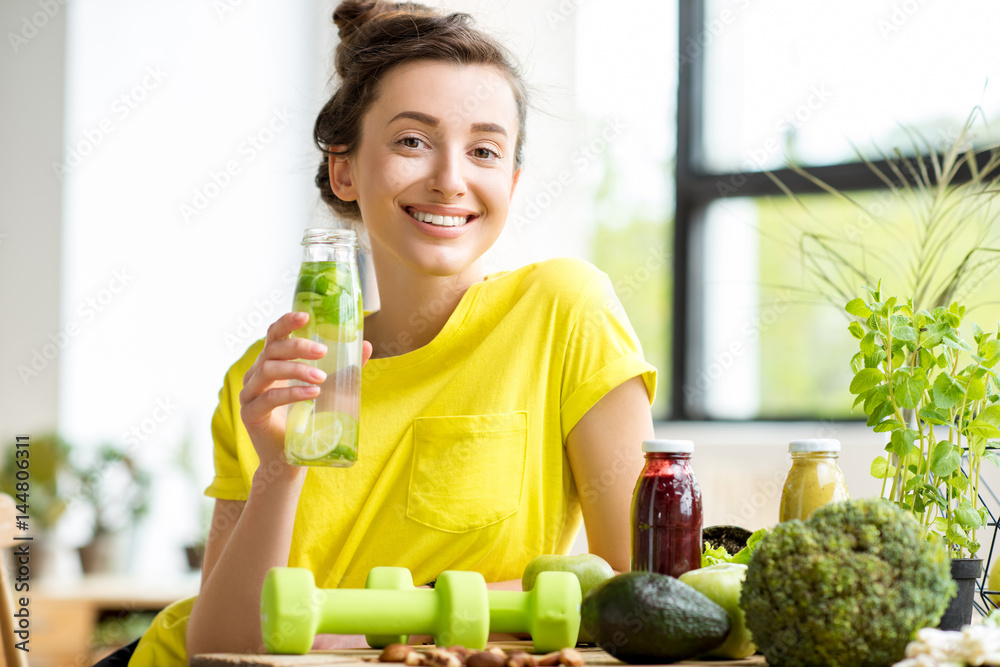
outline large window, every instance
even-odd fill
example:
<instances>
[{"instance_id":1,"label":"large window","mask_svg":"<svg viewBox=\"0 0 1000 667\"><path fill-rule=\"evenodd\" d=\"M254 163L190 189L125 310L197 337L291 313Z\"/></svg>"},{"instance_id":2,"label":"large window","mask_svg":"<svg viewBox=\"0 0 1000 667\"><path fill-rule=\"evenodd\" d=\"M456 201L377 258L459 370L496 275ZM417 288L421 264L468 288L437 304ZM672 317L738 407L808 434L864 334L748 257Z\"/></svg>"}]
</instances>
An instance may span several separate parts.
<instances>
[{"instance_id":1,"label":"large window","mask_svg":"<svg viewBox=\"0 0 1000 667\"><path fill-rule=\"evenodd\" d=\"M911 266L904 247L920 213L906 197L893 197L864 160L879 162L896 147L906 156L953 144L974 107L980 108L967 144L979 148L995 142L1000 130L1000 53L992 45L990 27L1000 24L1000 5L982 0L945 3L856 0L822 4L785 1L706 0L680 3L674 303L670 417L676 419L844 418L850 416L849 360L857 344L846 331L847 320L827 298L809 266L809 233L822 233L837 243L850 241L871 275L904 286ZM969 317L985 325L994 323L999 313L988 292L999 272L964 297L975 308ZM799 165L853 198L857 205L821 191L785 165ZM795 196L787 196L765 172L770 170ZM1000 231L994 227L986 241L997 248Z\"/></svg>"}]
</instances>

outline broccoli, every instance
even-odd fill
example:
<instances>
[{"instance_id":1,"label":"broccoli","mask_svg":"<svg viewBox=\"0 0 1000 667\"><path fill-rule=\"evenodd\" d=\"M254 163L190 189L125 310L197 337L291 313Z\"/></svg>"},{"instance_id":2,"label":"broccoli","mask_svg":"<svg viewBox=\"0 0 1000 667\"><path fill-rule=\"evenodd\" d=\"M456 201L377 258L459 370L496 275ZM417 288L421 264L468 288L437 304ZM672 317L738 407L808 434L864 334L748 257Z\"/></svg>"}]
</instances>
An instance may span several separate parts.
<instances>
[{"instance_id":1,"label":"broccoli","mask_svg":"<svg viewBox=\"0 0 1000 667\"><path fill-rule=\"evenodd\" d=\"M793 520L779 524L764 537L752 554L741 595L741 603L752 638L771 665L886 666L903 659L906 646L919 628L936 625L955 592L947 551L941 543L925 541L923 529L915 519L884 499L864 499L825 505L805 521Z\"/></svg>"}]
</instances>

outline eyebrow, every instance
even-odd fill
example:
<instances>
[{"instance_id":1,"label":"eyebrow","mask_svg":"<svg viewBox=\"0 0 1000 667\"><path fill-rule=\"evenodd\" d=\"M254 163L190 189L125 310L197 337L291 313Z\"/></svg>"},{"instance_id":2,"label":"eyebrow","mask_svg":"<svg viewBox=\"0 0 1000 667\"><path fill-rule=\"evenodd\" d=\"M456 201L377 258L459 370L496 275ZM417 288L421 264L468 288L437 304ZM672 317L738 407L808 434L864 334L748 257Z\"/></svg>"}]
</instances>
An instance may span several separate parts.
<instances>
[{"instance_id":1,"label":"eyebrow","mask_svg":"<svg viewBox=\"0 0 1000 667\"><path fill-rule=\"evenodd\" d=\"M440 119L425 113L414 111L403 111L394 116L389 122L390 124L400 119L410 119L427 125L437 127L440 123ZM473 123L471 127L472 131L477 132L483 132L499 134L507 137L507 130L501 125L494 123Z\"/></svg>"}]
</instances>

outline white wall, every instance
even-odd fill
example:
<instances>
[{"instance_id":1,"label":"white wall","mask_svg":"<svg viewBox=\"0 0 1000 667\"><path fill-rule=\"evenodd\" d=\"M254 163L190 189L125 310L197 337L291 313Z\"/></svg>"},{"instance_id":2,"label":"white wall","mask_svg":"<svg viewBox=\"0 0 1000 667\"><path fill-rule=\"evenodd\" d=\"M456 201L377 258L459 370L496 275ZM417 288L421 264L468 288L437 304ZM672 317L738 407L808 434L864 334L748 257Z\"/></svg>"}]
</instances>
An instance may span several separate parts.
<instances>
[{"instance_id":1,"label":"white wall","mask_svg":"<svg viewBox=\"0 0 1000 667\"><path fill-rule=\"evenodd\" d=\"M62 188L49 166L60 157L63 145L66 13L60 4L52 2L47 14L34 0L8 0L0 5L0 97L0 293L0 443L11 443L15 434L37 434L52 427L57 417L61 345L68 344L60 320L61 243Z\"/></svg>"}]
</instances>

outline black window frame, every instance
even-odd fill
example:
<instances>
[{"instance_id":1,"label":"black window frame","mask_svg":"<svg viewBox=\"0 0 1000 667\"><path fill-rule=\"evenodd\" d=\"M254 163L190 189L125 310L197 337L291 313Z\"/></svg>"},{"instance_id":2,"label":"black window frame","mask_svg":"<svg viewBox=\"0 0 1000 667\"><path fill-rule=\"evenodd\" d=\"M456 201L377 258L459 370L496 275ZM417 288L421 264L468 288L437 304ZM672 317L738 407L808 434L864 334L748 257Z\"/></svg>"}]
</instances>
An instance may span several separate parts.
<instances>
[{"instance_id":1,"label":"black window frame","mask_svg":"<svg viewBox=\"0 0 1000 667\"><path fill-rule=\"evenodd\" d=\"M708 417L703 401L696 402L685 399L685 386L692 386L703 358L704 322L703 302L704 266L700 260L704 255L703 233L704 213L713 202L732 197L757 197L784 194L766 172L712 172L704 169L702 137L704 97L704 48L695 56L688 47L698 43L705 30L705 0L678 0L678 66L676 158L674 176L675 205L673 231L674 267L672 295L671 339L668 357L671 361L668 419L672 421L736 421ZM808 168L809 173L840 191L885 190L885 183L872 171L872 165L884 173L891 173L888 161L872 160L871 165L857 161ZM770 172L792 192L798 194L823 193L821 189L791 169L782 168ZM956 184L969 180L973 175L964 167L951 181ZM789 415L776 420L818 420L820 415ZM986 163L990 152L982 151L977 155L980 166Z\"/></svg>"}]
</instances>

